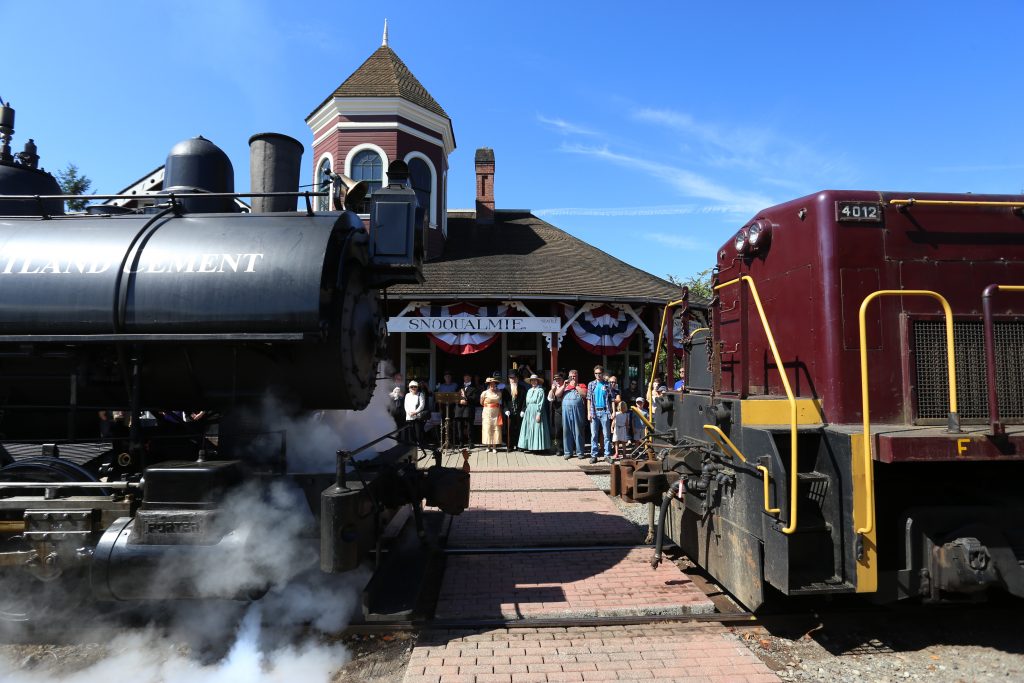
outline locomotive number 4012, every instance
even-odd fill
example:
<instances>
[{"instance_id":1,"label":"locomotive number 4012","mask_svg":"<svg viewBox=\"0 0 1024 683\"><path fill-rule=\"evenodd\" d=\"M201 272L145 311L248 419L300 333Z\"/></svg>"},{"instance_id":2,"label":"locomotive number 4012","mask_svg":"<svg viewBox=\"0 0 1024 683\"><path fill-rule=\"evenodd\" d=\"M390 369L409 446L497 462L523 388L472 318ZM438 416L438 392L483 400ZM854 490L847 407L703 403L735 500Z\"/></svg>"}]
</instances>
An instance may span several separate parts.
<instances>
[{"instance_id":1,"label":"locomotive number 4012","mask_svg":"<svg viewBox=\"0 0 1024 683\"><path fill-rule=\"evenodd\" d=\"M883 222L883 215L881 203L851 201L836 201L836 220L840 222L872 222L879 223Z\"/></svg>"}]
</instances>

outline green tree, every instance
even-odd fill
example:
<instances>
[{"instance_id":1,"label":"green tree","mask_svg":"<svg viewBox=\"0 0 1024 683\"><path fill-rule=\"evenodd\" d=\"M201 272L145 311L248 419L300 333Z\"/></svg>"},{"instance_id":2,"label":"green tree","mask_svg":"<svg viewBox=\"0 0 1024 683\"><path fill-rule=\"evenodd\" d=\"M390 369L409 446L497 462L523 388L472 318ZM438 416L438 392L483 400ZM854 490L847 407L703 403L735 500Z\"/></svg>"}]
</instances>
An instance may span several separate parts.
<instances>
[{"instance_id":1,"label":"green tree","mask_svg":"<svg viewBox=\"0 0 1024 683\"><path fill-rule=\"evenodd\" d=\"M666 277L674 285L687 287L690 293L693 297L708 300L712 298L713 294L711 276L713 268L708 268L688 277L682 278L671 274Z\"/></svg>"},{"instance_id":2,"label":"green tree","mask_svg":"<svg viewBox=\"0 0 1024 683\"><path fill-rule=\"evenodd\" d=\"M69 163L65 169L58 171L56 177L63 194L70 195L83 195L87 194L92 185L92 181L88 177L81 173L75 164ZM79 199L67 200L66 204L69 211L83 211L90 201L83 198Z\"/></svg>"}]
</instances>

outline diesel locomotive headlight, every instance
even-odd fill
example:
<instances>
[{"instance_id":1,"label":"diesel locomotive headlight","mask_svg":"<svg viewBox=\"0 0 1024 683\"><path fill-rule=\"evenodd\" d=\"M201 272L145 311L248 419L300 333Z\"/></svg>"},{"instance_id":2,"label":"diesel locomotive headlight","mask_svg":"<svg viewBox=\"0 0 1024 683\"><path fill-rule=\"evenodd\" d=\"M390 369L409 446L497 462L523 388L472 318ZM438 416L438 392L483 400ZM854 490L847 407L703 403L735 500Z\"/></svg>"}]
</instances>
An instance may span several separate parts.
<instances>
[{"instance_id":1,"label":"diesel locomotive headlight","mask_svg":"<svg viewBox=\"0 0 1024 683\"><path fill-rule=\"evenodd\" d=\"M754 222L747 230L748 234L747 241L752 251L754 251L765 248L770 240L771 236L771 228L769 224L758 222Z\"/></svg>"},{"instance_id":2,"label":"diesel locomotive headlight","mask_svg":"<svg viewBox=\"0 0 1024 683\"><path fill-rule=\"evenodd\" d=\"M741 229L736 235L734 239L734 247L738 253L742 254L747 251L748 243L748 233L746 229Z\"/></svg>"}]
</instances>

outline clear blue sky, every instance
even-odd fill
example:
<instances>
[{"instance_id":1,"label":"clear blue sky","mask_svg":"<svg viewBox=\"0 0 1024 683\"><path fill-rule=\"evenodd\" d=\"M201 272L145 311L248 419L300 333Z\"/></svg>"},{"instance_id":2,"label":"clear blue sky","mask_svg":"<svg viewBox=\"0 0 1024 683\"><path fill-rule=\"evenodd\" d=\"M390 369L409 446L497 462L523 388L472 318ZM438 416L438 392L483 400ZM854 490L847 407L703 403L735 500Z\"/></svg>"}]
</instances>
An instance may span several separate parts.
<instances>
[{"instance_id":1,"label":"clear blue sky","mask_svg":"<svg viewBox=\"0 0 1024 683\"><path fill-rule=\"evenodd\" d=\"M28 137L36 138L44 166L54 171L73 161L93 180L96 192L114 192L159 165L175 142L202 133L226 150L235 164L237 190L248 190L248 136L270 130L294 136L307 146L303 183L312 177L306 116L380 44L383 19L390 19L390 45L452 117L458 148L450 157L449 206L473 207L473 151L482 145L495 148L497 207L530 209L569 232L651 273L687 276L711 265L715 249L760 208L826 188L1019 193L1024 189L1024 136L1021 129L1024 3L1016 2L800 2L496 3L492 2L276 3L255 1L48 3L3 1L5 60L0 95L17 109L16 152Z\"/></svg>"}]
</instances>

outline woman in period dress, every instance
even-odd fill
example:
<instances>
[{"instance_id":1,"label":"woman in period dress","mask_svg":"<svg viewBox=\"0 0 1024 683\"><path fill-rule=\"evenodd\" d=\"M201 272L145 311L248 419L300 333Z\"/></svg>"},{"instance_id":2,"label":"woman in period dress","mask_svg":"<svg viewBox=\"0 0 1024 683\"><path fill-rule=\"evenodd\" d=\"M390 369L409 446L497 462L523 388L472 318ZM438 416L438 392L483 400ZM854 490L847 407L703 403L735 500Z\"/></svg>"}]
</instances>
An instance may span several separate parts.
<instances>
[{"instance_id":1,"label":"woman in period dress","mask_svg":"<svg viewBox=\"0 0 1024 683\"><path fill-rule=\"evenodd\" d=\"M546 400L546 395L542 385L542 378L534 374L529 377L531 387L526 395L526 407L517 447L522 450L535 452L546 451L550 445L550 433L544 409Z\"/></svg>"},{"instance_id":2,"label":"woman in period dress","mask_svg":"<svg viewBox=\"0 0 1024 683\"><path fill-rule=\"evenodd\" d=\"M497 390L498 379L489 376L485 381L487 388L480 395L480 403L483 408L481 422L482 442L489 452L497 452L497 446L501 445L501 427L498 422L501 412L501 392Z\"/></svg>"}]
</instances>

